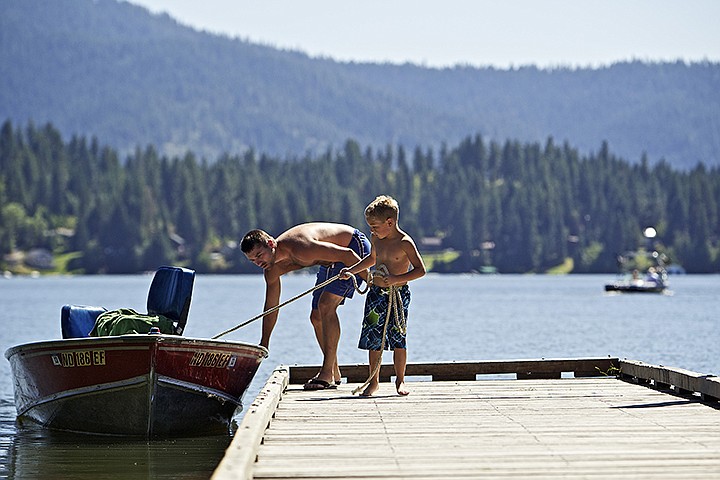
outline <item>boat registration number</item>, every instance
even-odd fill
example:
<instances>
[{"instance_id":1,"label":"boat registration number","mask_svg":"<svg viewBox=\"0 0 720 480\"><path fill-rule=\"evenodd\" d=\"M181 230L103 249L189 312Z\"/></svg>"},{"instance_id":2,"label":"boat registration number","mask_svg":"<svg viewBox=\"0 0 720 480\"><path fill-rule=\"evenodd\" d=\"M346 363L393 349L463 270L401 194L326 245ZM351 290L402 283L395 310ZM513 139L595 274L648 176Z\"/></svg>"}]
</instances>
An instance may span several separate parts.
<instances>
[{"instance_id":1,"label":"boat registration number","mask_svg":"<svg viewBox=\"0 0 720 480\"><path fill-rule=\"evenodd\" d=\"M225 368L234 366L235 361L235 357L229 353L213 352L210 351L206 352L195 352L190 360L189 366L194 367L202 367Z\"/></svg>"},{"instance_id":2,"label":"boat registration number","mask_svg":"<svg viewBox=\"0 0 720 480\"><path fill-rule=\"evenodd\" d=\"M105 350L83 350L79 351L63 352L58 355L56 354L52 356L53 363L58 366L68 367L97 366L105 365L106 359Z\"/></svg>"}]
</instances>

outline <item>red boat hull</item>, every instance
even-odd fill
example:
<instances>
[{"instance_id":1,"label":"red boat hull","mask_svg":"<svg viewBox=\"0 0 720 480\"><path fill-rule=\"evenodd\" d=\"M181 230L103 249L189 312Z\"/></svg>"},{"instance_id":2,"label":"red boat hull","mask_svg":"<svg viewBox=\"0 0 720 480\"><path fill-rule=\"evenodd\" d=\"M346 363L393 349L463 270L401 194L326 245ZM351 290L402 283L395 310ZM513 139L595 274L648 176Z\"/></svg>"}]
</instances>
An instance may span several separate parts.
<instances>
[{"instance_id":1,"label":"red boat hull","mask_svg":"<svg viewBox=\"0 0 720 480\"><path fill-rule=\"evenodd\" d=\"M170 335L123 335L119 336L59 340L24 344L9 349L5 354L10 362L14 378L15 400L18 416L28 418L49 428L100 434L151 436L177 436L227 433L234 413L267 352L263 347L237 342L190 338Z\"/></svg>"}]
</instances>

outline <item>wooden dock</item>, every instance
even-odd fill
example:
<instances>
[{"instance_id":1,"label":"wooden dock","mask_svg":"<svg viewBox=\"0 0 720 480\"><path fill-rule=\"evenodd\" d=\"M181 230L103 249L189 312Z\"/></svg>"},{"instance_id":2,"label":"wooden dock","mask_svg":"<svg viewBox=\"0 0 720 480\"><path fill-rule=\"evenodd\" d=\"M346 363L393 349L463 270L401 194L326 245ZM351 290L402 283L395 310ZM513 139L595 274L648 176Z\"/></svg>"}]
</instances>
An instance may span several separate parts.
<instances>
[{"instance_id":1,"label":"wooden dock","mask_svg":"<svg viewBox=\"0 0 720 480\"><path fill-rule=\"evenodd\" d=\"M532 478L638 479L647 478L697 479L720 478L720 382L717 377L615 358L599 358L408 364L410 396L398 397L393 383L382 383L378 394L367 399L350 394L367 377L367 365L341 367L349 382L335 390L303 391L301 384L320 369L316 366L278 367L249 408L225 456L214 473L213 480L242 479L423 479ZM384 364L380 377L389 381L393 366Z\"/></svg>"}]
</instances>

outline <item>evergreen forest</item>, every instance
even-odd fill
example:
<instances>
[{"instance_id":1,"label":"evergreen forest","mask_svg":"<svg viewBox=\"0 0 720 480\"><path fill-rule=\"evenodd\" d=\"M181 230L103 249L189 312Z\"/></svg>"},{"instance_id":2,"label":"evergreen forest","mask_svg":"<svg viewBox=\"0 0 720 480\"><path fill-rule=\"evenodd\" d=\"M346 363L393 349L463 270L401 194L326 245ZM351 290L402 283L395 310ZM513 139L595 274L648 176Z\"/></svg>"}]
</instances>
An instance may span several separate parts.
<instances>
[{"instance_id":1,"label":"evergreen forest","mask_svg":"<svg viewBox=\"0 0 720 480\"><path fill-rule=\"evenodd\" d=\"M416 240L422 253L433 260L431 270L439 272L485 271L489 267L503 273L563 271L577 273L616 272L618 254L640 248L655 249L691 273L720 272L720 169L699 164L694 169L676 170L663 161L650 165L646 158L632 164L613 154L604 142L594 154L582 155L568 143L558 144L551 138L542 143L486 141L481 135L469 136L455 145L444 145L437 150L399 146L374 149L349 139L340 149L288 159L277 158L251 150L236 156L225 154L210 163L190 152L180 156L163 156L151 145L122 157L117 150L101 144L98 139L75 136L66 141L52 124L17 126L7 120L0 130L0 268L11 269L23 252L45 249L65 265L61 270L79 273L132 273L153 270L164 264L184 265L202 272L228 273L259 272L236 247L246 231L260 227L275 236L294 224L313 221L345 222L367 231L363 215L364 207L379 194L393 195L400 204L400 226ZM659 233L650 246L641 232L650 225Z\"/></svg>"}]
</instances>

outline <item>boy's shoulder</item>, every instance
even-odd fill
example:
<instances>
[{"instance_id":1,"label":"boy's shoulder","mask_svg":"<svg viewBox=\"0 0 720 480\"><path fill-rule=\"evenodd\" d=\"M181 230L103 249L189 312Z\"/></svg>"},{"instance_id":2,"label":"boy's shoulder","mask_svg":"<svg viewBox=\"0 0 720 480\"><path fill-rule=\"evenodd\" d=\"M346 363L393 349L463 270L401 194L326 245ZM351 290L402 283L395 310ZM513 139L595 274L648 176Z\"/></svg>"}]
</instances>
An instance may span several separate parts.
<instances>
[{"instance_id":1,"label":"boy's shoulder","mask_svg":"<svg viewBox=\"0 0 720 480\"><path fill-rule=\"evenodd\" d=\"M413 239L409 234L404 231L400 229L398 229L401 234L400 242L410 242L414 244L415 243Z\"/></svg>"}]
</instances>

